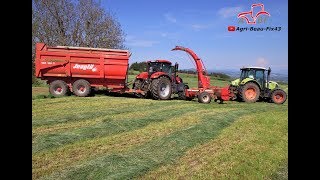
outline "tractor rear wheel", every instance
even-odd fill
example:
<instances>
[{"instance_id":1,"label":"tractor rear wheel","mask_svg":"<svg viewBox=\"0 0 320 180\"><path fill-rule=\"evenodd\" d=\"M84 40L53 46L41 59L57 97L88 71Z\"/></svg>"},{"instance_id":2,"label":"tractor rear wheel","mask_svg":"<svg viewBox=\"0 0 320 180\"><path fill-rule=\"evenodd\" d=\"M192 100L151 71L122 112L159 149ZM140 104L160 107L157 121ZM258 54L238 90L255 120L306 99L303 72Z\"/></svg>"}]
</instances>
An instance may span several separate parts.
<instances>
[{"instance_id":1,"label":"tractor rear wheel","mask_svg":"<svg viewBox=\"0 0 320 180\"><path fill-rule=\"evenodd\" d=\"M202 92L198 97L198 102L203 103L210 103L211 101L211 97L209 93L207 92Z\"/></svg>"},{"instance_id":2,"label":"tractor rear wheel","mask_svg":"<svg viewBox=\"0 0 320 180\"><path fill-rule=\"evenodd\" d=\"M72 87L73 91L74 94L81 97L84 97L89 95L91 91L91 86L89 82L88 81L83 79L80 79L74 82Z\"/></svg>"},{"instance_id":3,"label":"tractor rear wheel","mask_svg":"<svg viewBox=\"0 0 320 180\"><path fill-rule=\"evenodd\" d=\"M281 89L278 89L274 90L271 94L271 101L276 104L282 104L286 101L287 97L287 95L285 91Z\"/></svg>"},{"instance_id":4,"label":"tractor rear wheel","mask_svg":"<svg viewBox=\"0 0 320 180\"><path fill-rule=\"evenodd\" d=\"M260 94L260 90L258 86L256 86L258 85L252 82L249 82L245 84L242 88L241 93L240 91L242 99L246 102L251 103L252 103L256 102L259 98Z\"/></svg>"},{"instance_id":5,"label":"tractor rear wheel","mask_svg":"<svg viewBox=\"0 0 320 180\"><path fill-rule=\"evenodd\" d=\"M64 96L69 92L69 88L66 82L61 80L56 80L52 82L51 81L49 88L49 92L55 97L59 97Z\"/></svg>"},{"instance_id":6,"label":"tractor rear wheel","mask_svg":"<svg viewBox=\"0 0 320 180\"><path fill-rule=\"evenodd\" d=\"M151 92L152 98L156 100L159 99L158 92L158 85L159 79L153 79L151 83Z\"/></svg>"},{"instance_id":7,"label":"tractor rear wheel","mask_svg":"<svg viewBox=\"0 0 320 180\"><path fill-rule=\"evenodd\" d=\"M167 100L171 98L172 91L171 82L169 79L163 76L161 77L153 80L151 86L151 92L154 99Z\"/></svg>"}]
</instances>

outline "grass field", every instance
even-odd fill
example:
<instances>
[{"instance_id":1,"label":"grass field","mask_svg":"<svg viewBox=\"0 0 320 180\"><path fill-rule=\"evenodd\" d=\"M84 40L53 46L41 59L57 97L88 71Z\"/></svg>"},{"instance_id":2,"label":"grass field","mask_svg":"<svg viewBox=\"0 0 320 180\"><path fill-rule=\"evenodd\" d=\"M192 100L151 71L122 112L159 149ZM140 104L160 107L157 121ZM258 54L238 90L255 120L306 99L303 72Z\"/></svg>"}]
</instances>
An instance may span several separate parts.
<instances>
[{"instance_id":1,"label":"grass field","mask_svg":"<svg viewBox=\"0 0 320 180\"><path fill-rule=\"evenodd\" d=\"M82 98L73 96L58 98L51 98L48 94L48 87L32 87L32 179L174 179L288 179L287 163L288 159L288 108L287 101L284 105L262 102L250 104L230 101L220 104L213 102L209 104L200 104L196 100L190 101L173 100L163 101L130 97L117 97L100 94L93 97ZM185 82L189 82L189 87L196 87L197 79L191 75L182 75ZM212 79L212 84L219 86L225 86L229 82ZM282 88L288 91L287 85Z\"/></svg>"}]
</instances>

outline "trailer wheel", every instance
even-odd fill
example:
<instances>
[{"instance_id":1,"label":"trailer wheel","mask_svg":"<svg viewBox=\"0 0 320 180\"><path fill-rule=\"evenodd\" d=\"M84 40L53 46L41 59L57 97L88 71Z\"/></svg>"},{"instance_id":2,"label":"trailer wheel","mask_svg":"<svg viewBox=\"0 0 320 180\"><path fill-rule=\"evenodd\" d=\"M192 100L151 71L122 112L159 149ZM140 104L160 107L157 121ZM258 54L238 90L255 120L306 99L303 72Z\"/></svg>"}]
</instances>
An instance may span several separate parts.
<instances>
[{"instance_id":1,"label":"trailer wheel","mask_svg":"<svg viewBox=\"0 0 320 180\"><path fill-rule=\"evenodd\" d=\"M249 82L245 84L242 88L240 94L241 92L241 96L244 101L248 103L252 103L256 102L259 98L260 94L260 90L258 86L254 83L253 82Z\"/></svg>"},{"instance_id":2,"label":"trailer wheel","mask_svg":"<svg viewBox=\"0 0 320 180\"><path fill-rule=\"evenodd\" d=\"M287 95L285 91L281 89L278 89L274 90L271 94L271 101L276 104L282 104L286 101L287 97Z\"/></svg>"},{"instance_id":3,"label":"trailer wheel","mask_svg":"<svg viewBox=\"0 0 320 180\"><path fill-rule=\"evenodd\" d=\"M211 97L209 93L207 92L202 92L198 97L198 102L202 103L206 103L206 104L211 102Z\"/></svg>"},{"instance_id":4,"label":"trailer wheel","mask_svg":"<svg viewBox=\"0 0 320 180\"><path fill-rule=\"evenodd\" d=\"M69 88L66 82L61 80L56 80L52 82L51 81L49 88L49 92L55 97L59 97L64 96L69 92Z\"/></svg>"},{"instance_id":5,"label":"trailer wheel","mask_svg":"<svg viewBox=\"0 0 320 180\"><path fill-rule=\"evenodd\" d=\"M78 96L83 97L87 96L89 95L91 91L91 87L89 82L87 80L81 79L79 80L78 80L74 82L72 87L73 89L73 93Z\"/></svg>"}]
</instances>

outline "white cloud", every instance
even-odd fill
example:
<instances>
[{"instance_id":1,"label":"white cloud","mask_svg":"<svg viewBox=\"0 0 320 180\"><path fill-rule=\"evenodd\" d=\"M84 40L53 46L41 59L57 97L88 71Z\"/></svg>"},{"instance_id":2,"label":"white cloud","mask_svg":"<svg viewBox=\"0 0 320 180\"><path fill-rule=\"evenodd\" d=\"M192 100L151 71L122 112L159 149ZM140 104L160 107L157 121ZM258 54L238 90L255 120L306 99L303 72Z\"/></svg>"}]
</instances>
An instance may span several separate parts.
<instances>
[{"instance_id":1,"label":"white cloud","mask_svg":"<svg viewBox=\"0 0 320 180\"><path fill-rule=\"evenodd\" d=\"M167 37L167 33L161 33L162 38L163 37Z\"/></svg>"},{"instance_id":2,"label":"white cloud","mask_svg":"<svg viewBox=\"0 0 320 180\"><path fill-rule=\"evenodd\" d=\"M256 65L262 67L267 67L265 66L269 63L268 62L265 58L259 57L256 62Z\"/></svg>"},{"instance_id":3,"label":"white cloud","mask_svg":"<svg viewBox=\"0 0 320 180\"><path fill-rule=\"evenodd\" d=\"M126 43L128 46L141 47L152 47L153 45L158 43L157 41L145 40L139 40L135 39L137 40L133 40Z\"/></svg>"},{"instance_id":4,"label":"white cloud","mask_svg":"<svg viewBox=\"0 0 320 180\"><path fill-rule=\"evenodd\" d=\"M141 33L148 37L158 38L175 39L179 39L181 36L181 34L177 32L172 32L160 30L147 30L149 31L145 31Z\"/></svg>"},{"instance_id":5,"label":"white cloud","mask_svg":"<svg viewBox=\"0 0 320 180\"><path fill-rule=\"evenodd\" d=\"M140 39L136 37L131 35L127 35L126 39L126 43L125 44L129 46L138 47L152 47L153 45L158 43L158 41L149 40L141 39Z\"/></svg>"},{"instance_id":6,"label":"white cloud","mask_svg":"<svg viewBox=\"0 0 320 180\"><path fill-rule=\"evenodd\" d=\"M219 15L224 18L235 17L237 17L237 14L242 11L243 11L243 7L238 6L236 7L228 7L222 8L218 11L218 15Z\"/></svg>"},{"instance_id":7,"label":"white cloud","mask_svg":"<svg viewBox=\"0 0 320 180\"><path fill-rule=\"evenodd\" d=\"M166 19L168 21L172 23L176 23L177 21L178 20L174 17L173 17L171 13L165 13L164 16Z\"/></svg>"},{"instance_id":8,"label":"white cloud","mask_svg":"<svg viewBox=\"0 0 320 180\"><path fill-rule=\"evenodd\" d=\"M205 29L209 27L209 25L193 24L191 26L193 30L199 31L200 30Z\"/></svg>"}]
</instances>

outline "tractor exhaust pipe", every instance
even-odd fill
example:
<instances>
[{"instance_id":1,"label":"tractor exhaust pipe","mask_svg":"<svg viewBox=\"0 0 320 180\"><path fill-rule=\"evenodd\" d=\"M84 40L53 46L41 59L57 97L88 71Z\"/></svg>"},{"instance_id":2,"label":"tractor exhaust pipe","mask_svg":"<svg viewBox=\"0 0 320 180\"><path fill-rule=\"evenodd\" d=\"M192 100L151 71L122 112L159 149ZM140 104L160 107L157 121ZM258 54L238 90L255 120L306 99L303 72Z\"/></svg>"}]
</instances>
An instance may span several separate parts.
<instances>
[{"instance_id":1,"label":"tractor exhaust pipe","mask_svg":"<svg viewBox=\"0 0 320 180\"><path fill-rule=\"evenodd\" d=\"M267 87L269 90L269 82L270 78L271 68L269 66L267 76Z\"/></svg>"}]
</instances>

